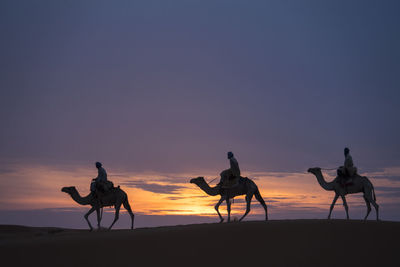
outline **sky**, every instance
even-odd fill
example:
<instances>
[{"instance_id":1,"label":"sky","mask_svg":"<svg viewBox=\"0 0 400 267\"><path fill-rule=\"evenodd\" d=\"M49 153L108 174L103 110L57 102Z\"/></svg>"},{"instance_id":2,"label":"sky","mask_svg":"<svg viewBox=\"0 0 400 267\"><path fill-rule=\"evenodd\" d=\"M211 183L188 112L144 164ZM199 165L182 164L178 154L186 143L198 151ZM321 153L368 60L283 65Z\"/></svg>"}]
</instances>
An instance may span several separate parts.
<instances>
[{"instance_id":1,"label":"sky","mask_svg":"<svg viewBox=\"0 0 400 267\"><path fill-rule=\"evenodd\" d=\"M143 217L142 225L177 224L215 218L212 207L218 198L207 197L187 181L192 177L205 176L208 182L229 166L226 151L233 151L244 175L254 178L276 218L324 218L333 196L320 188L314 177L304 172L310 167L334 168L343 164L343 148L347 145L361 174L368 175L382 198L382 213L385 219L400 220L400 125L399 121L400 77L400 3L396 1L190 1L0 1L0 120L2 126L0 136L0 223L45 224L80 227L76 222L65 225L64 220L55 221L53 213L62 218L69 211L81 215L84 211L59 191L62 186L74 185L87 194L90 179L96 176L95 161L101 161L109 174L109 178L126 189L136 211ZM356 215L365 212L360 196L351 196ZM337 217L342 216L343 206L337 205ZM239 214L244 206L240 201L236 204ZM261 216L262 210L255 209L253 217ZM18 218L32 218L26 223Z\"/></svg>"}]
</instances>

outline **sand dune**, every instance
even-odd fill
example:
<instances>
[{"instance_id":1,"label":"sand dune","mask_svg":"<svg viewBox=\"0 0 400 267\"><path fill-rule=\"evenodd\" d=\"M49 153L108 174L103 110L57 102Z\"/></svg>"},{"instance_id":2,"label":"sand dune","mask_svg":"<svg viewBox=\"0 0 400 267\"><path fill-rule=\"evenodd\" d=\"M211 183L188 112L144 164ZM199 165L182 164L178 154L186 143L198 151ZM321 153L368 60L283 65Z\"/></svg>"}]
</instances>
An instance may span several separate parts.
<instances>
[{"instance_id":1,"label":"sand dune","mask_svg":"<svg viewBox=\"0 0 400 267\"><path fill-rule=\"evenodd\" d=\"M123 230L89 232L85 230L78 230L55 228L40 228L6 225L0 226L0 250L2 266L171 266L400 266L398 254L400 235L400 222L349 221L339 220L286 220L265 222L255 221L225 224L204 224Z\"/></svg>"}]
</instances>

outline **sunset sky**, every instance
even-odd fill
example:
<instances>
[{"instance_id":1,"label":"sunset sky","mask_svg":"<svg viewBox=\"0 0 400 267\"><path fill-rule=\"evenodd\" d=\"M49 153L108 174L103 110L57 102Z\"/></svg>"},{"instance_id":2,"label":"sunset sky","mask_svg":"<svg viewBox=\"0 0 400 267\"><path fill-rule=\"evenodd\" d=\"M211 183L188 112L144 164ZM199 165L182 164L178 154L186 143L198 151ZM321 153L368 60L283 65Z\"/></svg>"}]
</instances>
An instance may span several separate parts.
<instances>
[{"instance_id":1,"label":"sunset sky","mask_svg":"<svg viewBox=\"0 0 400 267\"><path fill-rule=\"evenodd\" d=\"M0 224L42 225L85 228L86 224L82 217L88 207L79 207L64 193L60 192L61 187L75 185L82 194L89 193L90 180L98 174L93 162L101 160L111 179L127 192L137 219L137 226L147 226L218 221L213 207L219 197L208 197L188 180L203 175L209 182L230 166L225 153L232 150L239 162L243 175L255 180L269 208L271 219L326 218L334 193L324 191L306 170L310 167L334 168L343 164L343 147L348 146L360 173L368 176L375 187L383 220L400 220L400 33L400 1L347 1L199 1L194 0L148 1L0 1L0 182ZM351 219L361 219L367 209L359 193L348 197ZM244 212L243 196L233 203L233 214L237 217ZM262 219L262 208L254 201L250 219ZM332 217L345 218L344 209L339 200ZM130 224L126 216L115 226L125 228ZM324 171L328 180L334 179L335 171ZM225 204L220 208L225 215Z\"/></svg>"}]
</instances>

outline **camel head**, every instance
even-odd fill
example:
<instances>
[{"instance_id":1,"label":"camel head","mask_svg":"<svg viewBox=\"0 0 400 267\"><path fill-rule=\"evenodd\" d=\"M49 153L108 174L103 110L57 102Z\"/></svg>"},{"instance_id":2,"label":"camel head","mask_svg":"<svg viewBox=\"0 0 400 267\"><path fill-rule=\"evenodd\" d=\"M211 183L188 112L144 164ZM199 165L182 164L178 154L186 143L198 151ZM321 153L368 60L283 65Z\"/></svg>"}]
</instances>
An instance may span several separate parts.
<instances>
[{"instance_id":1,"label":"camel head","mask_svg":"<svg viewBox=\"0 0 400 267\"><path fill-rule=\"evenodd\" d=\"M194 178L190 180L190 183L199 184L201 182L205 182L205 181L204 177L196 177L198 178Z\"/></svg>"},{"instance_id":2,"label":"camel head","mask_svg":"<svg viewBox=\"0 0 400 267\"><path fill-rule=\"evenodd\" d=\"M72 186L68 187L63 187L61 190L61 191L71 195L72 193L72 192L76 191L76 190L75 186Z\"/></svg>"},{"instance_id":3,"label":"camel head","mask_svg":"<svg viewBox=\"0 0 400 267\"><path fill-rule=\"evenodd\" d=\"M313 174L316 175L316 174L321 172L321 168L317 167L313 167L315 168L310 168L309 167L308 172Z\"/></svg>"}]
</instances>

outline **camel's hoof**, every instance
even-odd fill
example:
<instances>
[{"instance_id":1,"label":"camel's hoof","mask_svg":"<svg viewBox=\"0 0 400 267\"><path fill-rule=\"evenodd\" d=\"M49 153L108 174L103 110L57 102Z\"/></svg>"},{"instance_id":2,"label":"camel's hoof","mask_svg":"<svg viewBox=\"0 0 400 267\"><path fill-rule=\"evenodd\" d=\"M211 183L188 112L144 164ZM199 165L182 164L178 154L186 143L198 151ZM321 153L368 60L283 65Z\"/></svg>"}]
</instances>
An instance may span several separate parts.
<instances>
[{"instance_id":1,"label":"camel's hoof","mask_svg":"<svg viewBox=\"0 0 400 267\"><path fill-rule=\"evenodd\" d=\"M224 219L222 219L222 221L221 219L219 223L223 223L224 221Z\"/></svg>"}]
</instances>

